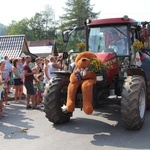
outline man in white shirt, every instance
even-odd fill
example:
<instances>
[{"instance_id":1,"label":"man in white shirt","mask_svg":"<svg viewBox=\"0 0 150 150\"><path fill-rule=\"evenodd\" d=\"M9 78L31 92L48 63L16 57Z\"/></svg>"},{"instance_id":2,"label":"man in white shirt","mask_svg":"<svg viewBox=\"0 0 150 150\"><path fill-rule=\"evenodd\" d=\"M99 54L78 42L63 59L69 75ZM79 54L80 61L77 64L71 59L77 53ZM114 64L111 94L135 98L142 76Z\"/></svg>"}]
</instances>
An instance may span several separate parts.
<instances>
[{"instance_id":1,"label":"man in white shirt","mask_svg":"<svg viewBox=\"0 0 150 150\"><path fill-rule=\"evenodd\" d=\"M56 75L56 74L52 72L56 71L59 71L61 69L61 65L60 64L56 62L56 60L54 56L50 56L50 61L48 65L48 71L50 79L57 76Z\"/></svg>"}]
</instances>

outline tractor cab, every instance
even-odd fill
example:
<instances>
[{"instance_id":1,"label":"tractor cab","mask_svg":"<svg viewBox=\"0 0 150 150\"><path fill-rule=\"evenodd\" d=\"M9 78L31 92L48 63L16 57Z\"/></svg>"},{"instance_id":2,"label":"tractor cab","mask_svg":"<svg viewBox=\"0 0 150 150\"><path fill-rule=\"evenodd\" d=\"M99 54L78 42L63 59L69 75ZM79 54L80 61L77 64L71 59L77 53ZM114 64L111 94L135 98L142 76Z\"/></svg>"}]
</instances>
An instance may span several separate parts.
<instances>
[{"instance_id":1,"label":"tractor cab","mask_svg":"<svg viewBox=\"0 0 150 150\"><path fill-rule=\"evenodd\" d=\"M119 75L120 79L122 78L123 80L126 75L126 70L129 68L134 68L135 64L134 59L133 49L131 49L131 48L133 44L136 40L142 41L143 45L147 47L149 44L148 45L147 30L148 30L146 26L149 23L145 22L138 22L126 16L125 16L121 18L113 18L103 19L89 20L89 18L86 22L86 25L81 27L75 27L71 29L64 32L63 31L63 36L64 42L67 42L66 50L65 51L69 53L71 49L72 55L76 55L81 52L86 50L95 53L99 59L101 59L104 63L108 64L111 69L111 70L107 77L110 83L116 75ZM142 55L144 54L140 55L141 59L143 59L144 55ZM117 64L116 66L116 62L117 60ZM130 69L130 73L132 72Z\"/></svg>"}]
</instances>

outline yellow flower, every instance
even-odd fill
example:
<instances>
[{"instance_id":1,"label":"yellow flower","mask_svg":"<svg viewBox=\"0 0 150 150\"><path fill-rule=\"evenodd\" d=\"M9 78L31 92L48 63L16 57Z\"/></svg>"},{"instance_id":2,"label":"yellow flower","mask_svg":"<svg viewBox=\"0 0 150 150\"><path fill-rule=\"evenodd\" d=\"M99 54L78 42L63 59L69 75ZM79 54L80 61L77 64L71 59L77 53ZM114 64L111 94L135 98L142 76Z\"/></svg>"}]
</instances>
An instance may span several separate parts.
<instances>
[{"instance_id":1,"label":"yellow flower","mask_svg":"<svg viewBox=\"0 0 150 150\"><path fill-rule=\"evenodd\" d=\"M144 46L142 42L138 40L136 40L133 44L133 50L136 52L141 51L141 48L145 47Z\"/></svg>"},{"instance_id":2,"label":"yellow flower","mask_svg":"<svg viewBox=\"0 0 150 150\"><path fill-rule=\"evenodd\" d=\"M101 60L97 59L94 58L90 64L89 67L89 71L92 71L98 73L104 73L104 72L106 69L106 65L103 64Z\"/></svg>"},{"instance_id":3,"label":"yellow flower","mask_svg":"<svg viewBox=\"0 0 150 150\"><path fill-rule=\"evenodd\" d=\"M80 52L84 51L85 50L85 46L86 46L85 42L81 42L75 45L79 46L78 47Z\"/></svg>"}]
</instances>

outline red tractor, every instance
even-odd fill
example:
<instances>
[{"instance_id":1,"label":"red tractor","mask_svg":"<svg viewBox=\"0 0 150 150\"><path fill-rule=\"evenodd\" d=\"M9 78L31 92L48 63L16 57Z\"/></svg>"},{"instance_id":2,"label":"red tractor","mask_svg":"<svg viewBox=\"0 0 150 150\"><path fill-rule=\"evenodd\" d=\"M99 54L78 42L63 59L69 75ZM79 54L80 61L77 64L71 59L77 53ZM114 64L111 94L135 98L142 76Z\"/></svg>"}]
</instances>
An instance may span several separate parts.
<instances>
[{"instance_id":1,"label":"red tractor","mask_svg":"<svg viewBox=\"0 0 150 150\"><path fill-rule=\"evenodd\" d=\"M102 60L108 66L108 70L104 74L98 75L97 82L94 86L93 91L93 104L94 108L98 108L100 106L104 104L116 104L120 105L121 109L121 114L122 120L126 128L131 129L140 129L142 126L144 121L146 109L150 106L150 71L149 67L150 63L149 51L148 47L149 45L149 41L150 29L149 22L138 22L126 16L122 18L111 18L107 19L87 20L84 27L75 27L62 33L63 35L64 42L67 42L66 50L63 55L66 60L65 62L69 67L70 60L70 56L81 52L84 50L88 50L96 54L98 58ZM64 113L61 108L66 104L67 88L69 82L69 78L71 73L68 69L68 66L66 71L61 71L57 72L57 77L49 81L45 88L44 105L44 110L48 119L55 124L63 123L69 121L73 113ZM141 41L145 48L142 48L138 53L140 58L134 58L137 57L133 52L132 47L136 40ZM82 107L82 93L80 87L76 95L76 107ZM79 43L85 43L85 49L83 45L79 47ZM113 42L116 37L117 42ZM73 53L69 53L71 49Z\"/></svg>"}]
</instances>

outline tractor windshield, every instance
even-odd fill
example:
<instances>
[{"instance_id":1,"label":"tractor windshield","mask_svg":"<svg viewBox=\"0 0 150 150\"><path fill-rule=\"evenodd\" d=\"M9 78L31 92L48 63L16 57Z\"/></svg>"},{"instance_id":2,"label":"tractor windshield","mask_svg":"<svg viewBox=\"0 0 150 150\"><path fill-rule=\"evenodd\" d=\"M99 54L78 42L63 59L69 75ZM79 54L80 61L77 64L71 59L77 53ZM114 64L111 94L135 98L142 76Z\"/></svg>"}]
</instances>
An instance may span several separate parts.
<instances>
[{"instance_id":1,"label":"tractor windshield","mask_svg":"<svg viewBox=\"0 0 150 150\"><path fill-rule=\"evenodd\" d=\"M99 53L108 52L114 52L119 56L129 55L129 51L127 31L127 26L112 26L106 27L107 26L103 27L98 27L90 28L89 39L89 50L93 52Z\"/></svg>"}]
</instances>

